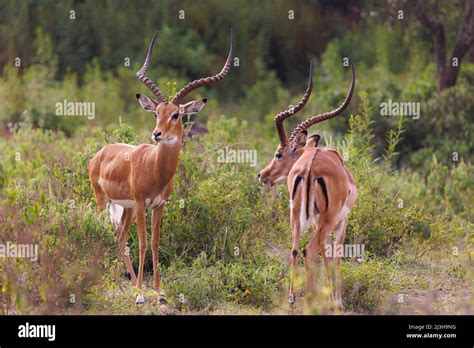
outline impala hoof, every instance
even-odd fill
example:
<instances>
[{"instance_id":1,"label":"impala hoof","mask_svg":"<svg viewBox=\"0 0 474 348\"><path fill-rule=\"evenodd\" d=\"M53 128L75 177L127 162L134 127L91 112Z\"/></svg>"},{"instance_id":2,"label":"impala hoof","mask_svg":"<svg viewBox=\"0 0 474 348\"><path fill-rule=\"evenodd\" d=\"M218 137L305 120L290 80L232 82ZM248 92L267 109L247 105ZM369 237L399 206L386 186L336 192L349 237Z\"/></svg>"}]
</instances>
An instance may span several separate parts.
<instances>
[{"instance_id":1,"label":"impala hoof","mask_svg":"<svg viewBox=\"0 0 474 348\"><path fill-rule=\"evenodd\" d=\"M296 295L294 294L290 294L288 300L290 305L291 305L295 304L296 300Z\"/></svg>"},{"instance_id":2,"label":"impala hoof","mask_svg":"<svg viewBox=\"0 0 474 348\"><path fill-rule=\"evenodd\" d=\"M160 304L164 304L164 305L168 304L168 300L165 294L164 293L160 293L158 296L158 300Z\"/></svg>"},{"instance_id":3,"label":"impala hoof","mask_svg":"<svg viewBox=\"0 0 474 348\"><path fill-rule=\"evenodd\" d=\"M144 299L143 295L138 295L136 299L135 304L140 304L144 303Z\"/></svg>"}]
</instances>

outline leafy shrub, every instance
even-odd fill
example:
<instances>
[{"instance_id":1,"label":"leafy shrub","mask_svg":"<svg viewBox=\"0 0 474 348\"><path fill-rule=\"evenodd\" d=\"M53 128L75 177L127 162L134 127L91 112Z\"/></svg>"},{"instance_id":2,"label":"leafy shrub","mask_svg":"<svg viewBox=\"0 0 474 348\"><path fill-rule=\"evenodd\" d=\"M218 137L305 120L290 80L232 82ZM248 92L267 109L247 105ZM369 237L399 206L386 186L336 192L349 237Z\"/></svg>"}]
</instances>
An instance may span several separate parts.
<instances>
[{"instance_id":1,"label":"leafy shrub","mask_svg":"<svg viewBox=\"0 0 474 348\"><path fill-rule=\"evenodd\" d=\"M102 219L98 219L94 208L84 198L84 192L89 193L78 185L77 174L85 171L73 145L65 146L69 142L63 135L48 131L34 130L26 125L22 125L9 142L2 142L2 179L5 189L1 207L2 219L0 219L0 240L2 244L10 243L31 244L37 245L39 250L39 258L37 262L19 258L8 258L2 262L2 285L5 290L2 305L3 310L18 313L59 313L70 310L76 311L81 309L81 298L99 278L99 274L104 270L102 262L106 259L116 243L113 239L109 224ZM65 159L69 155L72 160L65 164ZM35 145L33 150L31 144Z\"/></svg>"},{"instance_id":2,"label":"leafy shrub","mask_svg":"<svg viewBox=\"0 0 474 348\"><path fill-rule=\"evenodd\" d=\"M345 310L358 313L374 313L382 302L385 296L391 289L391 281L395 273L395 269L390 260L366 259L362 263L350 262L346 262L342 263L341 271L343 282L343 302Z\"/></svg>"},{"instance_id":3,"label":"leafy shrub","mask_svg":"<svg viewBox=\"0 0 474 348\"><path fill-rule=\"evenodd\" d=\"M350 216L347 238L347 243L365 244L366 250L380 256L389 256L397 245L411 232L418 231L425 221L421 212L415 205L408 205L407 198L404 194L403 189L409 190L408 186L397 176L390 173L390 165L389 160L396 155L395 149L401 138L403 123L400 123L397 131L393 131L388 134L388 143L385 153L385 162L381 164L373 164L374 147L372 143L373 135L370 117L371 110L366 93L360 93L362 114L351 117L350 122L350 131L340 146L340 152L347 158L346 164L353 174L358 188L358 196L356 204ZM383 219L377 218L384 215Z\"/></svg>"},{"instance_id":4,"label":"leafy shrub","mask_svg":"<svg viewBox=\"0 0 474 348\"><path fill-rule=\"evenodd\" d=\"M167 294L171 297L177 308L192 310L212 310L219 304L226 302L249 305L263 309L267 309L271 306L285 275L286 265L282 265L279 260L268 257L261 257L256 260L246 260L240 259L225 263L221 261L210 262L203 252L199 257L195 259L190 267L179 261L172 264L169 268L165 269L164 278Z\"/></svg>"},{"instance_id":5,"label":"leafy shrub","mask_svg":"<svg viewBox=\"0 0 474 348\"><path fill-rule=\"evenodd\" d=\"M472 141L465 140L474 138L474 126L472 122L472 115L474 111L474 99L470 85L459 84L428 99L425 103L421 103L421 118L415 123L416 127L407 128L406 139L400 150L407 155L401 163L409 162L422 168L428 173L432 156L436 154L438 160L445 164L454 165L461 160L470 161L474 153L474 146ZM457 162L454 159L454 153L457 153Z\"/></svg>"}]
</instances>

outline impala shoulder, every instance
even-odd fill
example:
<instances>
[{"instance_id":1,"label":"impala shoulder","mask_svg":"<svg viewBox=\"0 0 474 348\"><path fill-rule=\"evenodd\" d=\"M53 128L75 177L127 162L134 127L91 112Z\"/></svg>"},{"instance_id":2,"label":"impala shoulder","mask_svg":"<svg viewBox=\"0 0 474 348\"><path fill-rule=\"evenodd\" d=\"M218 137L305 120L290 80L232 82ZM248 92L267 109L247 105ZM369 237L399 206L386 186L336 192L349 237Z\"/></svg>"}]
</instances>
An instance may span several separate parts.
<instances>
[{"instance_id":1,"label":"impala shoulder","mask_svg":"<svg viewBox=\"0 0 474 348\"><path fill-rule=\"evenodd\" d=\"M305 162L309 160L312 160L320 151L321 153L321 149L316 147L308 147L310 148L305 148L303 152L297 162Z\"/></svg>"},{"instance_id":2,"label":"impala shoulder","mask_svg":"<svg viewBox=\"0 0 474 348\"><path fill-rule=\"evenodd\" d=\"M328 149L324 149L327 151L328 155L337 160L341 163L344 164L344 162L342 158L338 152L334 149L330 148L326 148Z\"/></svg>"},{"instance_id":3,"label":"impala shoulder","mask_svg":"<svg viewBox=\"0 0 474 348\"><path fill-rule=\"evenodd\" d=\"M312 169L313 174L317 176L337 178L344 178L346 175L347 169L344 164L341 157L334 150L325 150L320 153L316 159L313 164Z\"/></svg>"},{"instance_id":4,"label":"impala shoulder","mask_svg":"<svg viewBox=\"0 0 474 348\"><path fill-rule=\"evenodd\" d=\"M148 144L141 144L133 148L132 155L132 156L137 157L141 156L151 151L155 148L155 146Z\"/></svg>"},{"instance_id":5,"label":"impala shoulder","mask_svg":"<svg viewBox=\"0 0 474 348\"><path fill-rule=\"evenodd\" d=\"M137 152L138 151L149 151L155 148L156 147L155 145L147 144L141 144L136 147Z\"/></svg>"},{"instance_id":6,"label":"impala shoulder","mask_svg":"<svg viewBox=\"0 0 474 348\"><path fill-rule=\"evenodd\" d=\"M112 154L116 154L132 150L136 147L134 146L126 144L116 143L114 144L109 144L104 146L98 153Z\"/></svg>"},{"instance_id":7,"label":"impala shoulder","mask_svg":"<svg viewBox=\"0 0 474 348\"><path fill-rule=\"evenodd\" d=\"M127 148L131 149L136 148L136 146L124 143L117 143L113 145L117 145L123 148Z\"/></svg>"},{"instance_id":8,"label":"impala shoulder","mask_svg":"<svg viewBox=\"0 0 474 348\"><path fill-rule=\"evenodd\" d=\"M306 174L308 170L308 166L311 165L314 159L318 154L321 150L317 148L308 148L307 150L306 148L290 170L290 175L294 176L298 175L302 176L306 176Z\"/></svg>"}]
</instances>

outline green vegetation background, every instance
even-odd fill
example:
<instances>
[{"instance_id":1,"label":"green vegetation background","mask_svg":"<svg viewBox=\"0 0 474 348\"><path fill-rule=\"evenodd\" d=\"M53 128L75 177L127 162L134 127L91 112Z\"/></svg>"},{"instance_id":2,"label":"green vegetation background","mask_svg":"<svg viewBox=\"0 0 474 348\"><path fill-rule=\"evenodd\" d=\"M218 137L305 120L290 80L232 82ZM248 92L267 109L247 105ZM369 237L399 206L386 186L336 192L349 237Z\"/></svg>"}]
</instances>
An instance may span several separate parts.
<instances>
[{"instance_id":1,"label":"green vegetation background","mask_svg":"<svg viewBox=\"0 0 474 348\"><path fill-rule=\"evenodd\" d=\"M456 86L437 94L432 39L408 12L404 21L394 18L394 8L370 1L346 2L266 1L208 1L102 1L2 1L0 9L0 121L2 125L0 175L0 241L40 243L41 256L38 264L19 259L0 259L0 310L4 313L159 313L152 289L146 307L133 306L133 290L122 275L124 268L107 214L98 215L86 170L87 161L105 144L114 142L147 143L155 120L136 103L135 93L151 93L135 79L153 32L160 31L149 74L166 92L174 82L180 88L187 81L217 72L227 54L230 28L234 28L236 65L226 79L208 88L201 88L187 98L209 97L209 104L190 121L206 125L209 132L186 142L181 154L174 192L166 206L160 250L163 285L171 300L171 311L217 313L278 313L286 311L287 274L290 236L287 193L283 186L271 192L257 183L255 174L270 161L278 142L272 116L290 104L298 101L305 87L310 58L315 62L314 92L305 109L287 123L287 130L309 116L335 107L343 100L349 84L349 72L342 67L342 57L349 57L356 63L356 95L346 113L312 130L322 135L322 145L337 148L354 174L359 188L358 202L350 217L347 243L365 243L366 259L343 261L345 311L351 313L472 313L472 231L474 176L472 172L474 96L473 92L474 64L464 59ZM227 147L258 150L257 168L245 164L217 163L217 150ZM95 102L96 118L55 116L55 104L64 100ZM379 115L381 101L421 102L421 119ZM454 40L462 6L455 1L439 12L446 24L448 44ZM297 310L304 313L326 313L330 305L322 299L327 289L322 285L319 299L304 298ZM138 264L136 226L131 227L129 245L134 263ZM151 272L150 249L145 270ZM15 67L15 57L21 57L21 67Z\"/></svg>"}]
</instances>

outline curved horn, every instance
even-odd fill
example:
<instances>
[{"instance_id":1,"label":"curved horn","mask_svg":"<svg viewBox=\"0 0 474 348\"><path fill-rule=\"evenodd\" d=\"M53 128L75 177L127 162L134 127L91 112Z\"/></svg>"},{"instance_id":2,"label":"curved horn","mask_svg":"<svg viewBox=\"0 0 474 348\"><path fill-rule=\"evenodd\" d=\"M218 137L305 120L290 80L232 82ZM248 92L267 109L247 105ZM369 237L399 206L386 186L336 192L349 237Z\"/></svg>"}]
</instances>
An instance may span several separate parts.
<instances>
[{"instance_id":1,"label":"curved horn","mask_svg":"<svg viewBox=\"0 0 474 348\"><path fill-rule=\"evenodd\" d=\"M332 118L342 113L346 109L350 102L354 91L355 83L355 71L354 64L351 64L352 68L352 79L350 88L346 97L342 104L336 109L330 112L325 113L313 116L301 123L296 127L295 127L290 136L289 140L290 142L301 132L307 129L311 126L315 124Z\"/></svg>"},{"instance_id":2,"label":"curved horn","mask_svg":"<svg viewBox=\"0 0 474 348\"><path fill-rule=\"evenodd\" d=\"M156 32L149 46L145 61L142 67L136 74L137 79L143 82L154 94L157 98L157 102L166 102L166 100L163 96L161 91L157 85L151 80L146 76L146 74L149 64L153 49L154 43L156 39L158 32Z\"/></svg>"},{"instance_id":3,"label":"curved horn","mask_svg":"<svg viewBox=\"0 0 474 348\"><path fill-rule=\"evenodd\" d=\"M180 90L176 94L171 101L175 105L179 104L182 99L189 93L195 89L205 85L219 81L223 79L228 73L230 69L233 53L233 32L231 28L231 34L230 47L227 59L221 71L216 75L203 78L194 81L189 83Z\"/></svg>"},{"instance_id":4,"label":"curved horn","mask_svg":"<svg viewBox=\"0 0 474 348\"><path fill-rule=\"evenodd\" d=\"M310 96L312 91L313 81L313 63L311 60L310 65L310 71L309 75L307 88L304 95L300 101L296 106L289 108L284 111L279 113L275 116L274 120L278 133L280 140L282 146L288 143L288 139L285 130L283 126L283 121L296 113L304 107Z\"/></svg>"}]
</instances>

